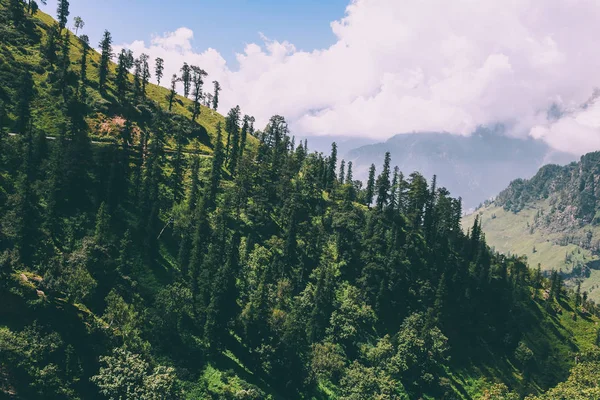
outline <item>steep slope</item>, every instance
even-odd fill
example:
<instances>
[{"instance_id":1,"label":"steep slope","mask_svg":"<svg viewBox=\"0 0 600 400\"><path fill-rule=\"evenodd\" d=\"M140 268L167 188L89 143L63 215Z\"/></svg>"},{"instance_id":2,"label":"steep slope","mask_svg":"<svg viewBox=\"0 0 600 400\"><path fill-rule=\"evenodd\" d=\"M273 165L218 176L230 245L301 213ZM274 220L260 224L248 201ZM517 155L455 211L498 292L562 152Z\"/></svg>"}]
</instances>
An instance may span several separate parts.
<instances>
[{"instance_id":1,"label":"steep slope","mask_svg":"<svg viewBox=\"0 0 600 400\"><path fill-rule=\"evenodd\" d=\"M3 39L0 43L0 106L0 122L11 132L16 131L17 109L19 98L19 74L28 71L33 76L35 96L31 121L32 129L42 131L48 136L55 137L64 133L69 124L68 105L56 88L56 81L60 71L59 65L51 65L46 54L48 37L56 23L52 17L40 11L30 18L27 13L19 29L15 29L8 6L11 1L3 0L0 4L0 35ZM100 93L98 86L100 55L90 44L87 63L86 98L85 122L91 138L96 141L116 141L123 130L126 119L132 122L133 140L139 139L140 133L150 130L148 116L160 109L167 113L169 90L151 83L147 85L145 98L131 100L131 107L118 100L115 80L117 65L110 61L108 85L106 93ZM193 101L177 94L170 115L171 125L166 137L168 147L175 148L175 136L179 130L184 134L185 146L188 150L209 154L215 137L215 128L218 122L224 123L224 117L213 110L202 105L200 114L195 123L191 121ZM77 84L83 47L83 42L67 29L62 31L69 39L69 53L70 84ZM58 38L55 51L59 59L63 55ZM133 75L128 75L129 84L133 87ZM254 146L255 138L249 138L249 143ZM163 77L164 82L171 77Z\"/></svg>"},{"instance_id":2,"label":"steep slope","mask_svg":"<svg viewBox=\"0 0 600 400\"><path fill-rule=\"evenodd\" d=\"M373 163L380 169L380 161L388 150L396 161L399 167L406 175L414 171L419 171L429 177L436 174L439 182L457 196L462 197L465 210L473 209L485 200L490 198L506 187L511 180L521 177L530 177L543 165L549 163L567 163L575 159L570 155L553 151L543 142L530 139L526 140L504 136L500 130L479 129L469 137L439 133L418 133L397 135L382 143L363 146L348 152L344 157L348 161L352 161L356 169L357 177L365 180L369 166Z\"/></svg>"},{"instance_id":3,"label":"steep slope","mask_svg":"<svg viewBox=\"0 0 600 400\"><path fill-rule=\"evenodd\" d=\"M468 236L460 230L461 202L417 173L393 186L389 168L377 178L377 204L370 207L366 191L338 177L335 159L294 148L285 119L274 115L259 140L239 145L239 115L229 114L224 126L232 141L207 133L208 140L188 137L188 128L196 126L183 115L166 112L150 99L126 98L136 110L127 115L144 144L132 147L122 136L123 125L107 146L89 141L89 137L103 138L102 118L115 118L127 105L94 91L95 80L90 77L85 129L72 129L76 118L63 103L78 87L77 80L67 82L68 96L56 91L55 69L35 74L37 93L17 94L28 85L6 85L9 117L0 129L0 397L15 399L341 399L477 399L494 382L502 382L521 395L539 393L565 379L576 355L595 346L599 309L565 290L555 281L533 274L519 258L491 253L477 226ZM13 26L15 10L23 12L25 2L1 2L2 31L11 37L6 57L28 48L28 57L3 64L2 80L18 83L34 65L27 58L40 59L38 17L23 16L24 22ZM182 136L211 150L211 158L181 153L168 142L180 145ZM30 112L34 125L17 127ZM7 136L7 129L22 129L19 135ZM8 18L4 4L10 4L12 16Z\"/></svg>"},{"instance_id":4,"label":"steep slope","mask_svg":"<svg viewBox=\"0 0 600 400\"><path fill-rule=\"evenodd\" d=\"M562 167L555 165L548 165L540 169L538 173L529 180L517 179L500 193L493 202L489 202L475 213L463 220L464 228L471 226L475 216L479 215L483 230L489 243L499 251L520 255L526 255L531 265L541 264L542 270L560 270L571 287L581 282L581 289L589 294L590 298L600 302L600 263L598 262L600 253L600 229L598 217L600 208L600 189L598 182L600 175L600 152L584 155L579 162Z\"/></svg>"}]
</instances>

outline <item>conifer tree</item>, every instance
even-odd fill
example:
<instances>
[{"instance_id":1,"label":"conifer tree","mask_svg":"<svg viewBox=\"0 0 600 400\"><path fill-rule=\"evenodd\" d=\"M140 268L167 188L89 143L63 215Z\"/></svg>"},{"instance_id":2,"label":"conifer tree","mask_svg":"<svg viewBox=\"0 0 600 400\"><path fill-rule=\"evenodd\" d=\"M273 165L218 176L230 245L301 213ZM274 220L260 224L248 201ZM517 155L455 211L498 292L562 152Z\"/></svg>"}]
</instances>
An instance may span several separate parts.
<instances>
[{"instance_id":1,"label":"conifer tree","mask_svg":"<svg viewBox=\"0 0 600 400\"><path fill-rule=\"evenodd\" d=\"M160 85L161 80L163 76L164 68L164 60L158 56L155 60L155 74L157 81L157 85L161 86Z\"/></svg>"},{"instance_id":2,"label":"conifer tree","mask_svg":"<svg viewBox=\"0 0 600 400\"><path fill-rule=\"evenodd\" d=\"M227 133L226 150L225 160L229 160L233 156L232 141L232 135L234 135L238 143L235 143L236 149L239 149L239 127L240 111L240 107L236 106L229 111L226 118L225 125L225 129ZM237 154L236 157L237 160Z\"/></svg>"},{"instance_id":3,"label":"conifer tree","mask_svg":"<svg viewBox=\"0 0 600 400\"><path fill-rule=\"evenodd\" d=\"M370 206L372 204L375 190L375 166L376 165L372 164L369 170L369 174L367 184L365 195L365 205Z\"/></svg>"},{"instance_id":4,"label":"conifer tree","mask_svg":"<svg viewBox=\"0 0 600 400\"><path fill-rule=\"evenodd\" d=\"M221 123L218 121L216 128L217 135L214 146L212 161L212 165L209 186L205 206L208 210L212 210L215 207L217 194L221 179L222 172L222 168L224 161L224 155L222 139L222 130Z\"/></svg>"},{"instance_id":5,"label":"conifer tree","mask_svg":"<svg viewBox=\"0 0 600 400\"><path fill-rule=\"evenodd\" d=\"M342 160L340 165L339 172L339 182L342 186L345 182L345 160Z\"/></svg>"},{"instance_id":6,"label":"conifer tree","mask_svg":"<svg viewBox=\"0 0 600 400\"><path fill-rule=\"evenodd\" d=\"M16 112L17 119L15 125L17 133L24 134L30 129L31 119L31 103L36 93L32 76L29 71L24 71L20 77L18 88L18 102Z\"/></svg>"},{"instance_id":7,"label":"conifer tree","mask_svg":"<svg viewBox=\"0 0 600 400\"><path fill-rule=\"evenodd\" d=\"M151 75L149 64L149 57L146 53L142 53L139 58L140 69L141 87L141 94L144 99L146 96L146 87L149 82Z\"/></svg>"},{"instance_id":8,"label":"conifer tree","mask_svg":"<svg viewBox=\"0 0 600 400\"><path fill-rule=\"evenodd\" d=\"M80 74L79 85L78 89L81 102L85 102L87 98L87 56L90 48L89 43L89 38L85 35L80 36L80 41L82 45L82 53L80 63Z\"/></svg>"},{"instance_id":9,"label":"conifer tree","mask_svg":"<svg viewBox=\"0 0 600 400\"><path fill-rule=\"evenodd\" d=\"M240 109L237 105L232 116L227 115L229 120L229 118L233 119L230 121L226 121L226 125L229 122L229 129L231 129L231 150L229 153L229 169L232 174L235 174L239 157L240 149L240 140L239 125ZM228 135L229 138L229 132Z\"/></svg>"},{"instance_id":10,"label":"conifer tree","mask_svg":"<svg viewBox=\"0 0 600 400\"><path fill-rule=\"evenodd\" d=\"M181 80L183 83L184 93L184 97L188 97L190 93L191 84L192 78L192 70L188 64L184 63L180 71L181 71Z\"/></svg>"},{"instance_id":11,"label":"conifer tree","mask_svg":"<svg viewBox=\"0 0 600 400\"><path fill-rule=\"evenodd\" d=\"M70 14L69 7L69 1L67 0L58 0L57 17L60 33L65 28L67 23L69 14Z\"/></svg>"},{"instance_id":12,"label":"conifer tree","mask_svg":"<svg viewBox=\"0 0 600 400\"><path fill-rule=\"evenodd\" d=\"M214 87L214 92L212 106L213 110L217 111L218 106L219 102L219 94L221 90L221 87L218 81L214 80L216 81L213 81Z\"/></svg>"},{"instance_id":13,"label":"conifer tree","mask_svg":"<svg viewBox=\"0 0 600 400\"><path fill-rule=\"evenodd\" d=\"M117 89L117 93L119 98L121 102L125 101L127 92L129 91L129 84L128 73L129 69L133 67L134 61L132 50L122 49L120 55L119 53L117 68L117 73L115 81Z\"/></svg>"},{"instance_id":14,"label":"conifer tree","mask_svg":"<svg viewBox=\"0 0 600 400\"><path fill-rule=\"evenodd\" d=\"M353 164L352 161L349 161L347 171L345 183L346 184L352 185L353 183L353 173L352 168Z\"/></svg>"},{"instance_id":15,"label":"conifer tree","mask_svg":"<svg viewBox=\"0 0 600 400\"><path fill-rule=\"evenodd\" d=\"M244 115L243 120L243 122L240 135L240 142L239 157L242 158L245 148L248 134L250 126L249 127L250 122L250 118L248 115Z\"/></svg>"},{"instance_id":16,"label":"conifer tree","mask_svg":"<svg viewBox=\"0 0 600 400\"><path fill-rule=\"evenodd\" d=\"M105 30L102 41L100 42L101 54L99 68L99 88L100 92L104 92L105 90L109 72L109 63L113 56L112 51L112 38L110 32Z\"/></svg>"},{"instance_id":17,"label":"conifer tree","mask_svg":"<svg viewBox=\"0 0 600 400\"><path fill-rule=\"evenodd\" d=\"M387 205L390 187L390 153L386 151L382 173L378 177L376 182L377 198L377 209L381 210Z\"/></svg>"},{"instance_id":18,"label":"conifer tree","mask_svg":"<svg viewBox=\"0 0 600 400\"><path fill-rule=\"evenodd\" d=\"M182 185L183 187L183 176L185 165L185 160L183 156L183 139L181 131L178 131L176 138L176 149L175 153L173 157L173 169L170 181L171 185L171 189L173 193L173 203L179 203L183 194Z\"/></svg>"},{"instance_id":19,"label":"conifer tree","mask_svg":"<svg viewBox=\"0 0 600 400\"><path fill-rule=\"evenodd\" d=\"M55 65L57 61L57 41L60 37L60 34L56 25L53 25L48 28L46 39L44 43L42 51L47 60L51 66Z\"/></svg>"},{"instance_id":20,"label":"conifer tree","mask_svg":"<svg viewBox=\"0 0 600 400\"><path fill-rule=\"evenodd\" d=\"M173 74L171 81L171 86L169 94L169 111L172 111L172 107L175 97L177 93L176 90L176 86L177 84L180 80L177 76L176 74Z\"/></svg>"},{"instance_id":21,"label":"conifer tree","mask_svg":"<svg viewBox=\"0 0 600 400\"><path fill-rule=\"evenodd\" d=\"M200 105L201 99L203 95L202 91L203 83L204 83L203 78L208 75L204 70L196 66L191 66L192 74L192 83L193 87L192 89L192 93L194 104L193 112L192 117L192 121L195 121L199 114L201 109Z\"/></svg>"}]
</instances>

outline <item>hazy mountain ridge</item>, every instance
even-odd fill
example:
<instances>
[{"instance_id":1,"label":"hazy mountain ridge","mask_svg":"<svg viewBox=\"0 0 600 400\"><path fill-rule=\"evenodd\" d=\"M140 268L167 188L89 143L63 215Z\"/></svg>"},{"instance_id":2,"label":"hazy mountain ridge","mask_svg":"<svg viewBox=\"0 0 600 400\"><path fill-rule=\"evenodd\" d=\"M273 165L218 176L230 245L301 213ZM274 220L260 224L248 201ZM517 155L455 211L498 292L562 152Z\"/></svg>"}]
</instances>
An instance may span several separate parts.
<instances>
[{"instance_id":1,"label":"hazy mountain ridge","mask_svg":"<svg viewBox=\"0 0 600 400\"><path fill-rule=\"evenodd\" d=\"M513 179L532 176L543 165L548 163L565 164L576 159L573 155L555 151L541 141L530 139L522 139L509 137L502 134L501 130L480 129L470 136L461 136L436 132L413 133L396 135L385 142L363 146L352 150L344 155L345 161L352 161L356 177L363 180L367 175L369 166L373 163L380 169L379 163L386 151L390 151L392 158L405 175L417 170L429 178L436 173L439 184L446 187L456 196L461 196L465 210L472 209L485 200L495 195L509 184Z\"/></svg>"}]
</instances>

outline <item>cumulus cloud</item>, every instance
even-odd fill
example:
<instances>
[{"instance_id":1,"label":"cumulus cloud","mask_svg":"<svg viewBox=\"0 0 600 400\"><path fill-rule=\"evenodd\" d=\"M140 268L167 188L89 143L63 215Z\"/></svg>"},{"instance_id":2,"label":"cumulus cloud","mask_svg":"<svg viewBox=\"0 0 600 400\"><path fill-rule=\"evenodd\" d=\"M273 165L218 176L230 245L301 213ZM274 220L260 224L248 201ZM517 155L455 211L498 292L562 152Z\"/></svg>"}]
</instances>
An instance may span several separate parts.
<instances>
[{"instance_id":1,"label":"cumulus cloud","mask_svg":"<svg viewBox=\"0 0 600 400\"><path fill-rule=\"evenodd\" d=\"M200 66L210 74L209 78L219 80L223 88L221 110L240 104L245 113L255 115L259 124L264 124L272 114L284 114L297 134L358 136L383 139L395 134L416 131L439 131L468 135L479 125L502 123L512 127L513 135L529 135L545 140L553 147L578 154L600 148L600 106L591 105L584 110L578 108L600 84L600 55L594 38L600 37L600 3L595 0L384 0L352 0L342 18L330 24L337 41L329 47L308 52L297 50L292 43L262 37L262 42L247 44L243 53L237 55L237 66L228 65L217 50L196 51L193 46L194 32L186 28L153 37L149 43L138 41L123 45L138 54L142 52L165 59L165 85L170 75L177 72L184 61ZM553 104L573 111L558 121L548 120L547 111Z\"/></svg>"}]
</instances>

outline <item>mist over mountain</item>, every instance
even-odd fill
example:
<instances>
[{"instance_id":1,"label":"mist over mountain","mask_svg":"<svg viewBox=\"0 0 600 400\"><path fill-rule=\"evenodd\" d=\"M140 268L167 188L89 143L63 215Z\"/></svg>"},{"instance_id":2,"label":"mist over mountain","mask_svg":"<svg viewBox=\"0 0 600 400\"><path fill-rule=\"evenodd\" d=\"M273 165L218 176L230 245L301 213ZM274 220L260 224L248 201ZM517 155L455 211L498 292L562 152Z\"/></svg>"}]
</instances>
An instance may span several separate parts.
<instances>
[{"instance_id":1,"label":"mist over mountain","mask_svg":"<svg viewBox=\"0 0 600 400\"><path fill-rule=\"evenodd\" d=\"M534 175L541 166L550 163L564 165L578 158L574 155L554 150L541 140L517 138L506 136L501 128L492 129L480 128L470 136L464 136L438 132L409 133L396 135L384 142L362 146L346 152L339 152L347 162L352 160L356 178L362 180L366 179L370 165L374 163L379 171L386 151L391 152L392 164L398 166L405 176L417 170L429 179L435 174L439 185L444 186L455 196L463 197L463 210L469 211L485 200L495 196L513 180L517 178L528 178Z\"/></svg>"}]
</instances>

